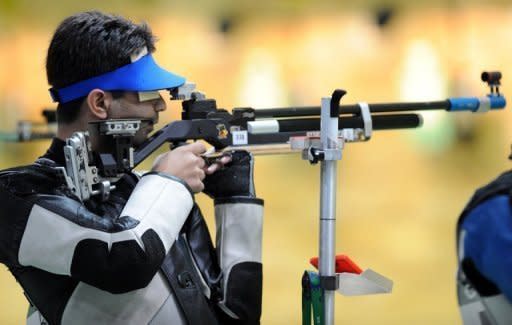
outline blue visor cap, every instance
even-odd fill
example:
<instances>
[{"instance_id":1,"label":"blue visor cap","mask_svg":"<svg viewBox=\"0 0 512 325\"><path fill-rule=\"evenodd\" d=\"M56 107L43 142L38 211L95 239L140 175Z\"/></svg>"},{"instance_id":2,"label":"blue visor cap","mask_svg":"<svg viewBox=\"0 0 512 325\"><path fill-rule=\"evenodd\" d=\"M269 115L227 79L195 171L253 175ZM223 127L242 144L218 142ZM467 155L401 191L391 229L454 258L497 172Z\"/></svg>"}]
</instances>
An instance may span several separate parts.
<instances>
[{"instance_id":1,"label":"blue visor cap","mask_svg":"<svg viewBox=\"0 0 512 325\"><path fill-rule=\"evenodd\" d=\"M167 89L179 87L185 83L185 78L167 71L159 66L154 60L151 54L148 54L136 61L112 71L89 79L84 80L60 89L50 88L50 94L54 102L65 103L86 96L94 89L99 89L107 91L135 91L140 92Z\"/></svg>"}]
</instances>

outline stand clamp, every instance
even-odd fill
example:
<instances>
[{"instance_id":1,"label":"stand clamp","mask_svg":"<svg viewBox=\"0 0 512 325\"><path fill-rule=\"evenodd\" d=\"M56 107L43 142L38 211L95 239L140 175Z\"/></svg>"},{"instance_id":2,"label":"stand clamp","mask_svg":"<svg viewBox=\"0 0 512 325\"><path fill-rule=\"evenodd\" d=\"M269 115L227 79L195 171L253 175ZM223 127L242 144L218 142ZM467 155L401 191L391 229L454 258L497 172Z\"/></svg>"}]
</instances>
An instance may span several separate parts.
<instances>
[{"instance_id":1,"label":"stand clamp","mask_svg":"<svg viewBox=\"0 0 512 325\"><path fill-rule=\"evenodd\" d=\"M339 277L336 275L332 276L320 276L320 287L325 290L328 290L333 291L338 290L339 286Z\"/></svg>"},{"instance_id":2,"label":"stand clamp","mask_svg":"<svg viewBox=\"0 0 512 325\"><path fill-rule=\"evenodd\" d=\"M303 156L305 155L307 160L312 164L316 164L320 161L324 161L341 160L342 156L341 148L337 149L323 149L311 146L305 150L305 154Z\"/></svg>"},{"instance_id":3,"label":"stand clamp","mask_svg":"<svg viewBox=\"0 0 512 325\"><path fill-rule=\"evenodd\" d=\"M358 128L350 129L342 129L340 132L343 139L347 142L359 142L366 141L370 140L372 135L373 129L373 125L372 118L369 106L369 104L365 102L359 102L358 105L360 111L358 115L362 116L363 122L363 129Z\"/></svg>"}]
</instances>

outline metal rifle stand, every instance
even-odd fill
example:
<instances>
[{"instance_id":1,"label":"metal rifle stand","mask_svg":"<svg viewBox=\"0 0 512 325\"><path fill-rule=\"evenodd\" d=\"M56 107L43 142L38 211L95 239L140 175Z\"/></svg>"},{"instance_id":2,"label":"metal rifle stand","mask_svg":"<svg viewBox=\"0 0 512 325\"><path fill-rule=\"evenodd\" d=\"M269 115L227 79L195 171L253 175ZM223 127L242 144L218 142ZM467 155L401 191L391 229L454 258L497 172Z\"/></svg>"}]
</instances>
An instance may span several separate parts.
<instances>
[{"instance_id":1,"label":"metal rifle stand","mask_svg":"<svg viewBox=\"0 0 512 325\"><path fill-rule=\"evenodd\" d=\"M320 165L321 171L320 214L319 260L320 283L324 293L324 320L326 325L334 324L334 315L335 291L338 287L335 272L335 261L336 221L337 168L337 162L342 158L342 146L338 146L338 132L339 104L341 97L347 92L340 90L335 90L332 98L322 98L321 107L321 149L310 148L310 151L313 157L321 159Z\"/></svg>"},{"instance_id":2,"label":"metal rifle stand","mask_svg":"<svg viewBox=\"0 0 512 325\"><path fill-rule=\"evenodd\" d=\"M323 97L321 103L320 142L314 140L310 137L306 138L307 143L302 143L303 151L303 159L308 159L313 165L320 161L321 169L320 214L319 259L318 266L320 277L320 284L323 295L323 320L325 325L330 325L334 324L334 313L335 291L338 287L338 283L335 270L336 197L337 189L337 161L341 160L343 143L338 141L338 135L339 103L341 98L346 92L342 90L335 90L332 97Z\"/></svg>"},{"instance_id":3,"label":"metal rifle stand","mask_svg":"<svg viewBox=\"0 0 512 325\"><path fill-rule=\"evenodd\" d=\"M387 293L391 291L392 281L369 269L360 274L344 273L336 273L336 255L335 250L337 174L337 161L341 160L343 147L345 142L365 141L371 139L372 127L372 120L368 104L364 103L358 104L364 124L363 128L347 129L339 130L338 125L340 113L340 100L346 92L342 90L334 90L332 97L322 98L321 107L320 142L313 132L303 139L292 141L292 147L303 148L303 159L307 159L313 164L320 162L321 172L319 258L318 265L320 286L323 296L323 305L322 318L315 320L315 324L333 325L335 312L334 305L336 291L344 295L362 295L378 293Z\"/></svg>"}]
</instances>

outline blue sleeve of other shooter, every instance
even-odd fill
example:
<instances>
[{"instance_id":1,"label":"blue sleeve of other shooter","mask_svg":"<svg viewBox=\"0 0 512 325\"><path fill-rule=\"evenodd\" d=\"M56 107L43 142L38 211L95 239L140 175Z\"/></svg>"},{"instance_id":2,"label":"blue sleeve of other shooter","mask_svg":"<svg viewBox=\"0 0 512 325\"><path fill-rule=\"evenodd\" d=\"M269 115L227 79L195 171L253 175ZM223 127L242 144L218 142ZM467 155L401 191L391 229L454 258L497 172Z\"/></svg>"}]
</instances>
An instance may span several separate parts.
<instances>
[{"instance_id":1,"label":"blue sleeve of other shooter","mask_svg":"<svg viewBox=\"0 0 512 325\"><path fill-rule=\"evenodd\" d=\"M470 258L479 272L485 277L496 285L500 289L510 302L512 302L512 213L509 195L499 195L483 202L471 211L463 222L462 229L465 232L463 244L463 253L465 258Z\"/></svg>"}]
</instances>

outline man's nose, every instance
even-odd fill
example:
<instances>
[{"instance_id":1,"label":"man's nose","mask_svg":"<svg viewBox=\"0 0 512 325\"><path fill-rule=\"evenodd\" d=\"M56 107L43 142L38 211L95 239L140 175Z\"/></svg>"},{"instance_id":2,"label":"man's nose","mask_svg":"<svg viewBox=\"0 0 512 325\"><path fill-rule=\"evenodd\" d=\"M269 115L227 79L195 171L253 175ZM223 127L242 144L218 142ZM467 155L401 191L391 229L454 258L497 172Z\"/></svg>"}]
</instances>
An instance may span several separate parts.
<instances>
[{"instance_id":1,"label":"man's nose","mask_svg":"<svg viewBox=\"0 0 512 325\"><path fill-rule=\"evenodd\" d=\"M154 110L157 112L161 112L166 110L166 104L162 97L160 95L160 99L155 100L154 106Z\"/></svg>"}]
</instances>

